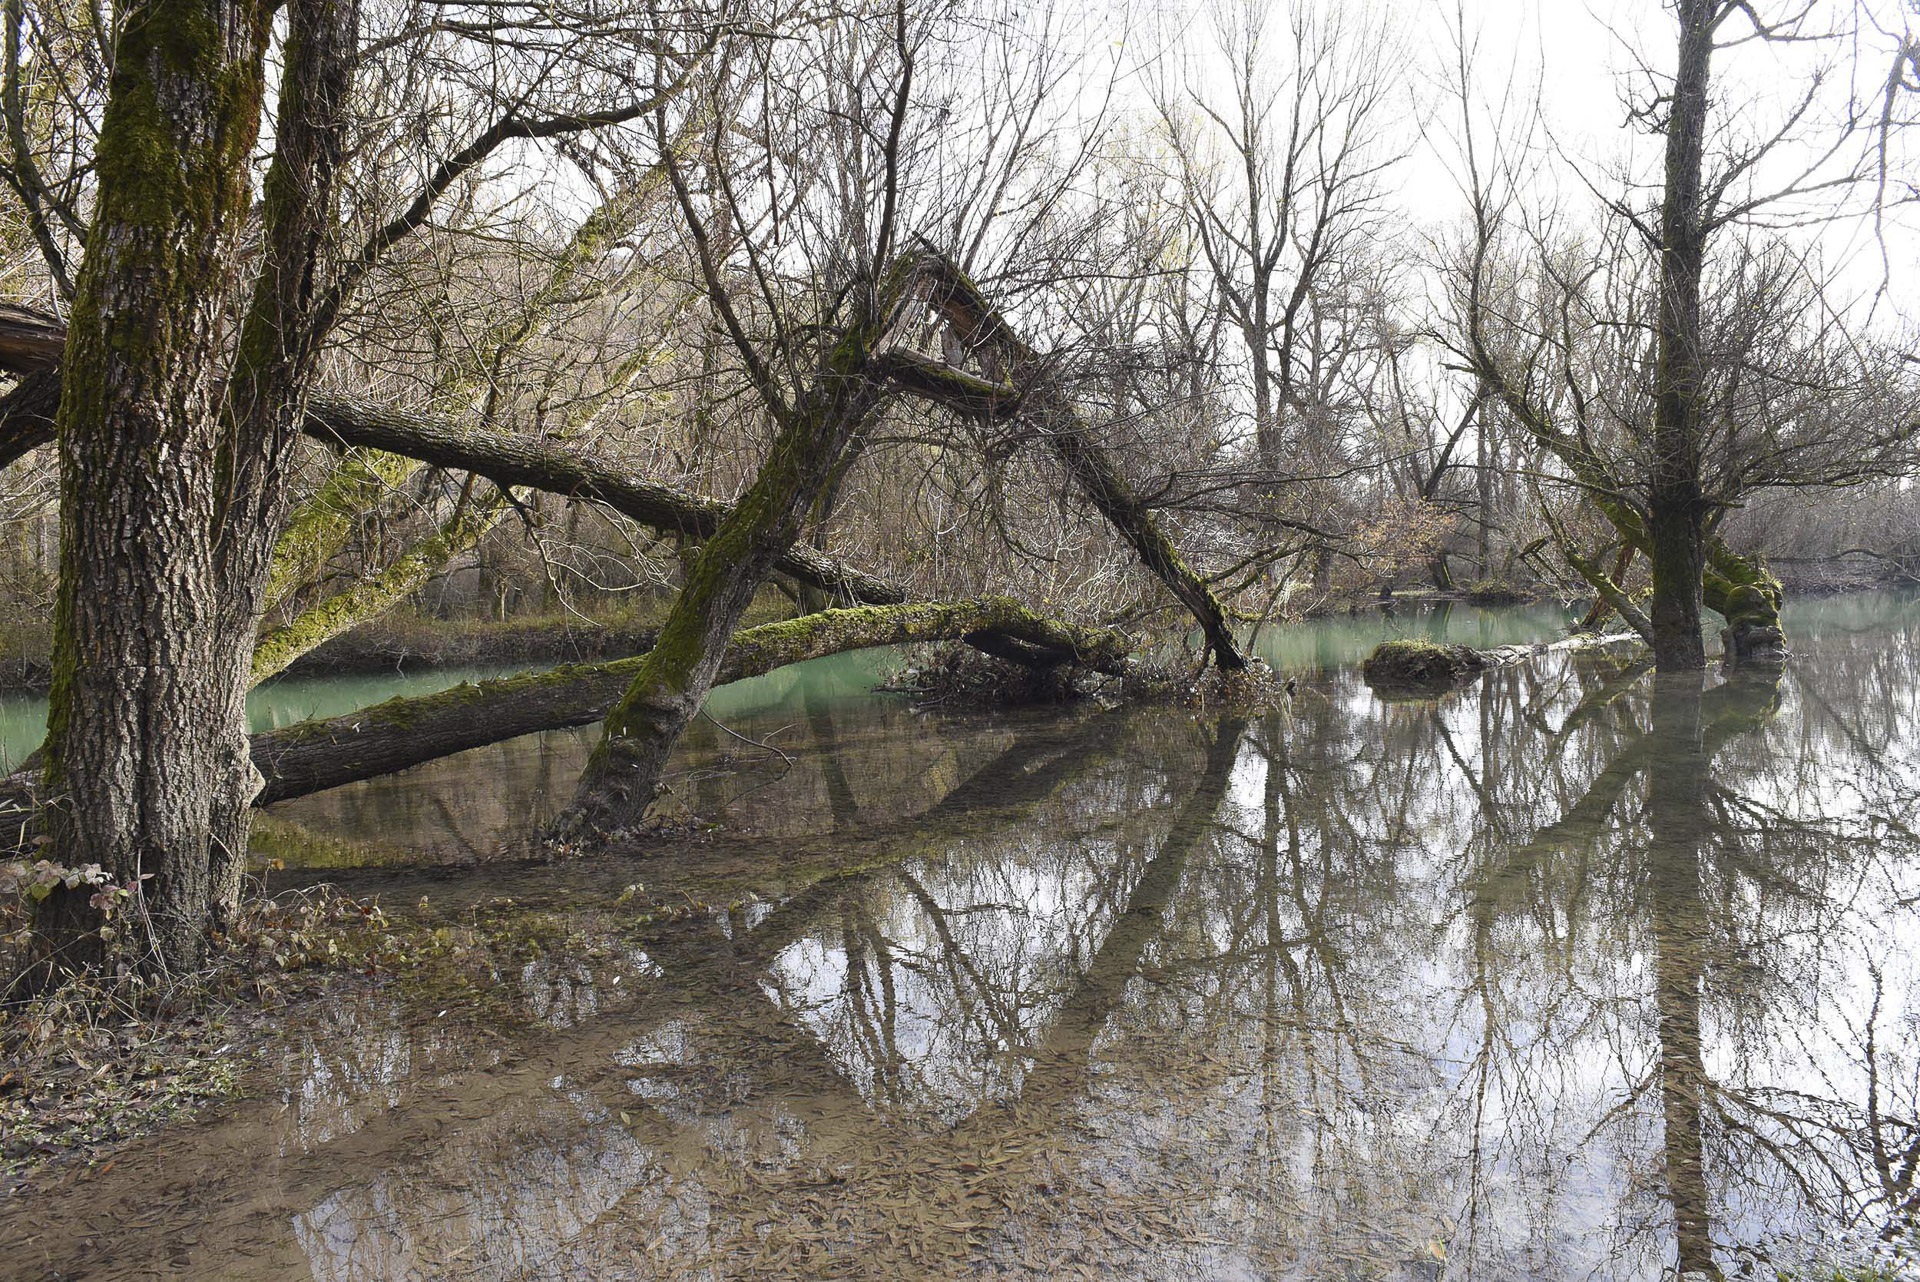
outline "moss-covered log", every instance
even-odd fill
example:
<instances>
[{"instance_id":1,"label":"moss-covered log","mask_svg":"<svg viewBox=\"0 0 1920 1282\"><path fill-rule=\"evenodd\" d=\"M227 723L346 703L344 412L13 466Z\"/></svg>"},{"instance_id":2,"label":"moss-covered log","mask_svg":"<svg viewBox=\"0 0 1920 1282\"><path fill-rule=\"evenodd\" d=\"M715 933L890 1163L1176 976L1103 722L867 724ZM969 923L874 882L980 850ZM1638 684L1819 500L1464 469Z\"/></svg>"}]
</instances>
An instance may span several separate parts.
<instances>
[{"instance_id":1,"label":"moss-covered log","mask_svg":"<svg viewBox=\"0 0 1920 1282\"><path fill-rule=\"evenodd\" d=\"M1469 646L1410 639L1398 639L1381 643L1362 664L1363 676L1369 687L1427 692L1448 690L1479 674L1488 664Z\"/></svg>"},{"instance_id":2,"label":"moss-covered log","mask_svg":"<svg viewBox=\"0 0 1920 1282\"><path fill-rule=\"evenodd\" d=\"M645 655L596 664L566 666L552 671L463 686L432 695L398 698L362 711L255 735L254 760L267 779L261 805L389 773L467 749L538 731L593 723L608 715L645 661ZM728 644L714 684L756 676L793 663L869 647L958 639L980 633L1013 639L1093 670L1115 674L1123 672L1130 644L1118 633L1077 628L1038 616L1010 598L993 597L957 603L925 603L833 610L741 631Z\"/></svg>"},{"instance_id":3,"label":"moss-covered log","mask_svg":"<svg viewBox=\"0 0 1920 1282\"><path fill-rule=\"evenodd\" d=\"M1514 665L1551 652L1604 648L1643 639L1630 632L1603 635L1583 634L1531 645L1509 645L1486 649L1414 639L1398 639L1381 643L1362 665L1363 677L1371 689L1387 697L1430 697L1462 686L1490 668Z\"/></svg>"}]
</instances>

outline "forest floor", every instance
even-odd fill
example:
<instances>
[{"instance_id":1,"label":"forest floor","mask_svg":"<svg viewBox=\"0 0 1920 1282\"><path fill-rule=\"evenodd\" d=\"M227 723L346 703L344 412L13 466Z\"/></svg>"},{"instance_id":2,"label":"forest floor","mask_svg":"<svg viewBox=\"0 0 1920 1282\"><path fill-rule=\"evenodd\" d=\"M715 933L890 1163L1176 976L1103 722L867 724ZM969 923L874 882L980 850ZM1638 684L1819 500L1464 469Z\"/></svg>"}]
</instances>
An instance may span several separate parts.
<instances>
[{"instance_id":1,"label":"forest floor","mask_svg":"<svg viewBox=\"0 0 1920 1282\"><path fill-rule=\"evenodd\" d=\"M76 984L0 1011L0 1201L20 1195L40 1178L76 1166L104 1168L122 1145L244 1091L250 1072L286 1037L307 1026L300 1013L355 988L380 989L429 1018L453 1010L494 1028L515 1018L514 1004L500 978L551 952L579 953L609 946L584 937L615 933L608 913L570 912L564 918L497 900L447 912L427 902L392 910L376 901L339 895L324 887L252 901L212 967L166 993Z\"/></svg>"}]
</instances>

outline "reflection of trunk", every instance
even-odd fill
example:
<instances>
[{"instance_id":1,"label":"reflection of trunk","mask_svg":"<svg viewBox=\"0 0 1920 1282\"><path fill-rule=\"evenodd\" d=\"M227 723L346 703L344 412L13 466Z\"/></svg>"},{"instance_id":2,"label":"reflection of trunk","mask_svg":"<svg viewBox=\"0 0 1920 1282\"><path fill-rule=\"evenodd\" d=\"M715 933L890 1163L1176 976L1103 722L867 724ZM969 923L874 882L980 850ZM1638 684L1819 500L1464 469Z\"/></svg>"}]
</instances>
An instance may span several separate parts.
<instances>
[{"instance_id":1,"label":"reflection of trunk","mask_svg":"<svg viewBox=\"0 0 1920 1282\"><path fill-rule=\"evenodd\" d=\"M1130 892L1127 903L1052 1022L1022 1093L1023 1107L1061 1100L1078 1089L1091 1069L1090 1053L1139 967L1147 949L1160 935L1164 916L1183 877L1189 858L1215 828L1216 817L1226 798L1246 723L1230 718L1217 724L1208 748L1204 772Z\"/></svg>"},{"instance_id":2,"label":"reflection of trunk","mask_svg":"<svg viewBox=\"0 0 1920 1282\"><path fill-rule=\"evenodd\" d=\"M1703 1061L1700 1008L1705 922L1700 859L1710 831L1708 796L1710 758L1703 743L1702 692L1698 675L1674 674L1657 680L1652 706L1656 764L1650 772L1647 797L1651 841L1648 851L1658 1042L1657 1081L1663 1113L1665 1178L1673 1211L1680 1275L1720 1276L1714 1263L1703 1132L1707 1093L1712 1089Z\"/></svg>"},{"instance_id":3,"label":"reflection of trunk","mask_svg":"<svg viewBox=\"0 0 1920 1282\"><path fill-rule=\"evenodd\" d=\"M839 740L832 716L819 692L810 683L803 686L802 701L820 766L835 830L850 828L858 822L859 805L841 760Z\"/></svg>"}]
</instances>

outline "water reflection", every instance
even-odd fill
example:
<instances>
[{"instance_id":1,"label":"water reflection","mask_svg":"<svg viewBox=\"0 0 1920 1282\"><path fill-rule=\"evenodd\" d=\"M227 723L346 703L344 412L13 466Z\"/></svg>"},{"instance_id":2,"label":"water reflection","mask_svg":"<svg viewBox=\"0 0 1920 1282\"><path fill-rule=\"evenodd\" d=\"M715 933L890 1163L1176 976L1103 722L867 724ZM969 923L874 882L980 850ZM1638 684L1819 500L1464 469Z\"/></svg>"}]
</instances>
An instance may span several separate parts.
<instances>
[{"instance_id":1,"label":"water reflection","mask_svg":"<svg viewBox=\"0 0 1920 1282\"><path fill-rule=\"evenodd\" d=\"M788 868L763 895L670 929L635 924L615 948L624 984L587 959L556 954L507 977L524 1024L451 1028L389 996L333 1003L272 1069L261 1101L127 1152L110 1174L31 1192L0 1219L1 1258L111 1274L175 1256L202 1275L327 1277L846 1277L999 1276L1504 1278L1801 1275L1836 1268L1912 1273L1920 1141L1920 1013L1912 1003L1920 770L1920 624L1906 602L1842 602L1792 621L1799 659L1780 682L1672 681L1619 658L1548 656L1436 703L1382 705L1345 672L1306 682L1288 708L1247 720L1201 721L1164 711L1060 719L939 718L827 699L732 725L753 738L791 724L795 762L776 780L715 732L686 757L692 806L721 808L752 785L784 838L660 851L641 874L660 885L728 860ZM632 863L485 869L484 884L541 905L608 905Z\"/></svg>"}]
</instances>

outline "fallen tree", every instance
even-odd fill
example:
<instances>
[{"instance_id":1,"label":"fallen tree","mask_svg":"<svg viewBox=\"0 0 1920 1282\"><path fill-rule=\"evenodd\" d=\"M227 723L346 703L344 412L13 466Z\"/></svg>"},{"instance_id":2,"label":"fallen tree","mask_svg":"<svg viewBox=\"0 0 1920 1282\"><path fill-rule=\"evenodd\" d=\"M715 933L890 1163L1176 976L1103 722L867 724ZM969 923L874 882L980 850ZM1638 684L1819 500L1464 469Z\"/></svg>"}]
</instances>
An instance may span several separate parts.
<instances>
[{"instance_id":1,"label":"fallen tree","mask_svg":"<svg viewBox=\"0 0 1920 1282\"><path fill-rule=\"evenodd\" d=\"M266 783L255 804L264 805L395 772L462 751L537 732L590 724L602 719L617 702L644 660L643 655L460 686L431 695L400 697L366 709L253 735L250 752ZM879 646L962 640L1036 664L1075 665L1113 676L1126 673L1132 645L1121 633L1071 626L1036 614L1008 597L987 597L955 603L921 603L831 610L744 630L732 638L714 684L754 677L794 663ZM19 851L40 780L34 772L20 772L0 784L0 819L8 820L0 847Z\"/></svg>"},{"instance_id":2,"label":"fallen tree","mask_svg":"<svg viewBox=\"0 0 1920 1282\"><path fill-rule=\"evenodd\" d=\"M562 444L455 425L385 407L354 403L338 397L314 396L301 425L305 435L330 446L380 451L439 467L475 473L504 490L529 488L600 504L648 528L694 540L710 539L733 509L730 504L638 477L617 464L585 455ZM0 343L0 368L21 376L21 382L0 400L0 468L54 439L52 413L59 396L58 360L65 327L57 318L11 306L0 314L19 330L37 325L40 342ZM899 604L912 598L906 587L882 579L804 545L794 545L776 558L773 568L840 601L874 605Z\"/></svg>"},{"instance_id":3,"label":"fallen tree","mask_svg":"<svg viewBox=\"0 0 1920 1282\"><path fill-rule=\"evenodd\" d=\"M258 802L265 804L393 772L457 752L538 731L590 724L607 716L645 660L643 655L462 686L432 695L398 698L368 709L255 735L252 754L267 782ZM793 663L871 647L951 640L973 640L1017 646L1034 661L1077 665L1116 676L1124 672L1130 645L1119 633L1069 626L1035 614L1008 597L990 597L955 603L923 603L831 610L743 630L732 637L714 684L754 677Z\"/></svg>"},{"instance_id":4,"label":"fallen tree","mask_svg":"<svg viewBox=\"0 0 1920 1282\"><path fill-rule=\"evenodd\" d=\"M1078 488L1193 617L1203 633L1212 658L1222 669L1237 670L1247 665L1224 608L1208 584L1188 564L1091 431L1049 370L1049 363L1018 334L969 277L952 262L927 248L923 265L934 286L931 302L967 352L987 368L987 376L972 373L916 352L897 348L886 355L892 378L904 389L970 416L990 419L1027 418Z\"/></svg>"}]
</instances>

